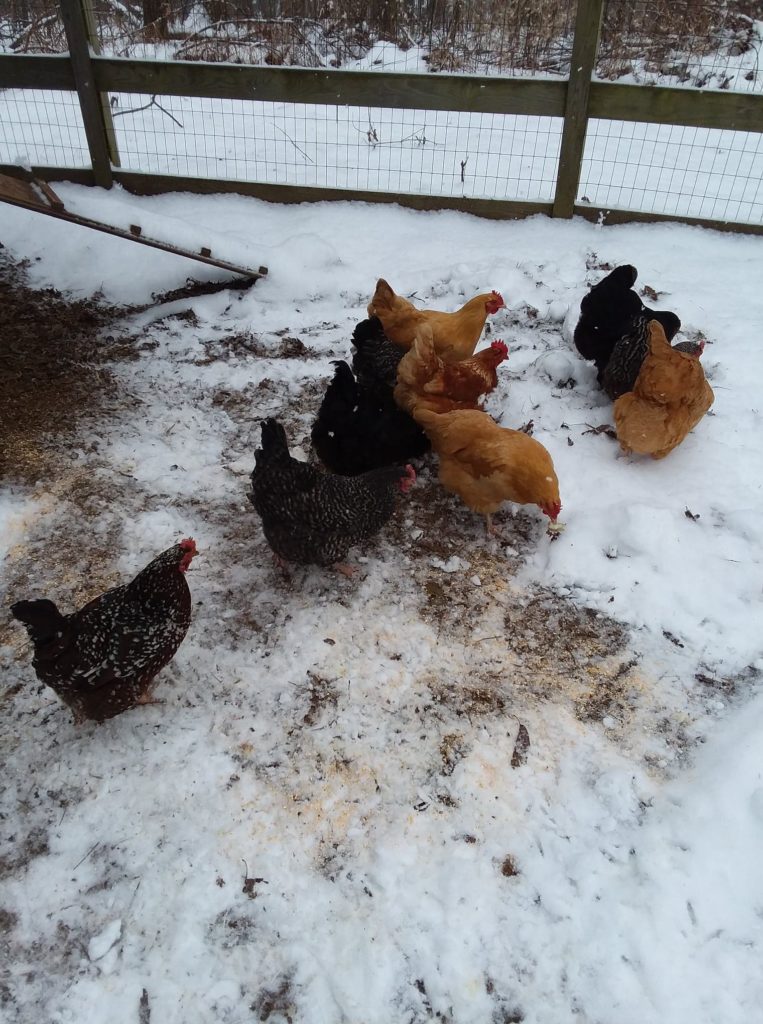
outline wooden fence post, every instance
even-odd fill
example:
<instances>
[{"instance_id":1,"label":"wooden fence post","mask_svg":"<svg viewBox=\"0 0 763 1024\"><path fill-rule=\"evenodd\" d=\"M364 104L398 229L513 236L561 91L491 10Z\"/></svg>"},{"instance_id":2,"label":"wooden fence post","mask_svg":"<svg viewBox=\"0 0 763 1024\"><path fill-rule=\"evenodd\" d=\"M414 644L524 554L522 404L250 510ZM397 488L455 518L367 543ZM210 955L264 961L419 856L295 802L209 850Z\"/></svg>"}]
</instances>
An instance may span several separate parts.
<instances>
[{"instance_id":1,"label":"wooden fence post","mask_svg":"<svg viewBox=\"0 0 763 1024\"><path fill-rule=\"evenodd\" d=\"M103 92L98 92L111 161L112 165L117 167L121 166L116 137L108 94ZM81 0L82 10L85 23L86 32L92 53L97 56L101 53L93 5L93 0Z\"/></svg>"},{"instance_id":2,"label":"wooden fence post","mask_svg":"<svg viewBox=\"0 0 763 1024\"><path fill-rule=\"evenodd\" d=\"M580 177L587 125L590 88L598 49L604 0L578 0L578 5L566 99L564 120L553 212L554 217L572 217Z\"/></svg>"},{"instance_id":3,"label":"wooden fence post","mask_svg":"<svg viewBox=\"0 0 763 1024\"><path fill-rule=\"evenodd\" d=\"M104 107L101 97L96 87L94 69L91 59L89 34L81 0L61 0L62 16L68 44L70 61L80 104L85 132L96 184L109 189L113 183L112 170L112 153L109 146L109 135L114 138L110 115Z\"/></svg>"}]
</instances>

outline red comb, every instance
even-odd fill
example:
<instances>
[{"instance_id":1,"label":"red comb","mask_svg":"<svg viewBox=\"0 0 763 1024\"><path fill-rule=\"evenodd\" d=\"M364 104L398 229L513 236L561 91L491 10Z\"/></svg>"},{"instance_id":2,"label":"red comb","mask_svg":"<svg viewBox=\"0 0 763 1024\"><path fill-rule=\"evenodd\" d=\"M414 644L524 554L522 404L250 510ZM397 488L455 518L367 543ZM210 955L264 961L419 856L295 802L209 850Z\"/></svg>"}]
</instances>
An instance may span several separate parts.
<instances>
[{"instance_id":1,"label":"red comb","mask_svg":"<svg viewBox=\"0 0 763 1024\"><path fill-rule=\"evenodd\" d=\"M192 538L185 538L179 542L179 546L183 554L179 563L178 568L181 573L186 573L193 558L198 554L195 542Z\"/></svg>"},{"instance_id":2,"label":"red comb","mask_svg":"<svg viewBox=\"0 0 763 1024\"><path fill-rule=\"evenodd\" d=\"M502 295L493 289L490 294L490 297L486 303L486 308L488 313L493 314L497 312L500 308L505 307L505 304Z\"/></svg>"}]
</instances>

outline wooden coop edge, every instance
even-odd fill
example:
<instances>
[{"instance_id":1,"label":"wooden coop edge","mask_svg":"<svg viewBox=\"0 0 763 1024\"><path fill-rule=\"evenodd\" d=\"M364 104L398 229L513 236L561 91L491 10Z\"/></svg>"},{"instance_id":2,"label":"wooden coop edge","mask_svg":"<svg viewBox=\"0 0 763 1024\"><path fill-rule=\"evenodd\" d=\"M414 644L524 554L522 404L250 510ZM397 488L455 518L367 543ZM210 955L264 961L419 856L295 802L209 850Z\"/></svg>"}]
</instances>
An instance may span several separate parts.
<instances>
[{"instance_id":1,"label":"wooden coop edge","mask_svg":"<svg viewBox=\"0 0 763 1024\"><path fill-rule=\"evenodd\" d=\"M14 176L7 173L4 165L0 165L0 202L6 203L130 241L135 242L212 266L255 281L267 275L268 267L260 266L256 271L213 256L210 248L204 246L199 253L145 235L139 225L132 225L127 229L122 228L66 211L64 204L48 185L45 177L31 172L31 181L28 171Z\"/></svg>"}]
</instances>

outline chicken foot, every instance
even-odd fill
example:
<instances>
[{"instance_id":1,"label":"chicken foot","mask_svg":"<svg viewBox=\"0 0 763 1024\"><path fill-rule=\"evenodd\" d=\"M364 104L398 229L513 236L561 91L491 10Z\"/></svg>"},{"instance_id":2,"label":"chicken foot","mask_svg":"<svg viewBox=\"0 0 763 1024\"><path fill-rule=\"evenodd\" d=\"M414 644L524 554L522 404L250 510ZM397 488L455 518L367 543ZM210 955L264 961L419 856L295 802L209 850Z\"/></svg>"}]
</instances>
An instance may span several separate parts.
<instances>
[{"instance_id":1,"label":"chicken foot","mask_svg":"<svg viewBox=\"0 0 763 1024\"><path fill-rule=\"evenodd\" d=\"M165 705L167 702L163 699L154 698L149 691L136 698L136 706L155 705Z\"/></svg>"}]
</instances>

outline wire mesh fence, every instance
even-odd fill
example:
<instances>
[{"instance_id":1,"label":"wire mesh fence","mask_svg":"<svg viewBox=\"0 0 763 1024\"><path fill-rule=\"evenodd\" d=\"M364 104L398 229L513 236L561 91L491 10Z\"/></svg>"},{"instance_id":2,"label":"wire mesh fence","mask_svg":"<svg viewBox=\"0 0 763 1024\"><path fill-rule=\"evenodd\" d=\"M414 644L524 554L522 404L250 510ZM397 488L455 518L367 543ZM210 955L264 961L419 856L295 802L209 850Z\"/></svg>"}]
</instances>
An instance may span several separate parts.
<instances>
[{"instance_id":1,"label":"wire mesh fence","mask_svg":"<svg viewBox=\"0 0 763 1024\"><path fill-rule=\"evenodd\" d=\"M57 166L78 168L90 166L90 155L86 140L79 101L76 93L56 90L9 90L0 91L0 162L11 164Z\"/></svg>"},{"instance_id":2,"label":"wire mesh fence","mask_svg":"<svg viewBox=\"0 0 763 1024\"><path fill-rule=\"evenodd\" d=\"M590 120L577 201L601 208L617 208L649 213L756 224L763 224L763 136L746 132L668 125Z\"/></svg>"},{"instance_id":3,"label":"wire mesh fence","mask_svg":"<svg viewBox=\"0 0 763 1024\"><path fill-rule=\"evenodd\" d=\"M553 197L562 127L562 119L443 111L275 103L181 97L143 97L132 94L112 97L114 124L123 169L232 180L430 195L550 201Z\"/></svg>"}]
</instances>

